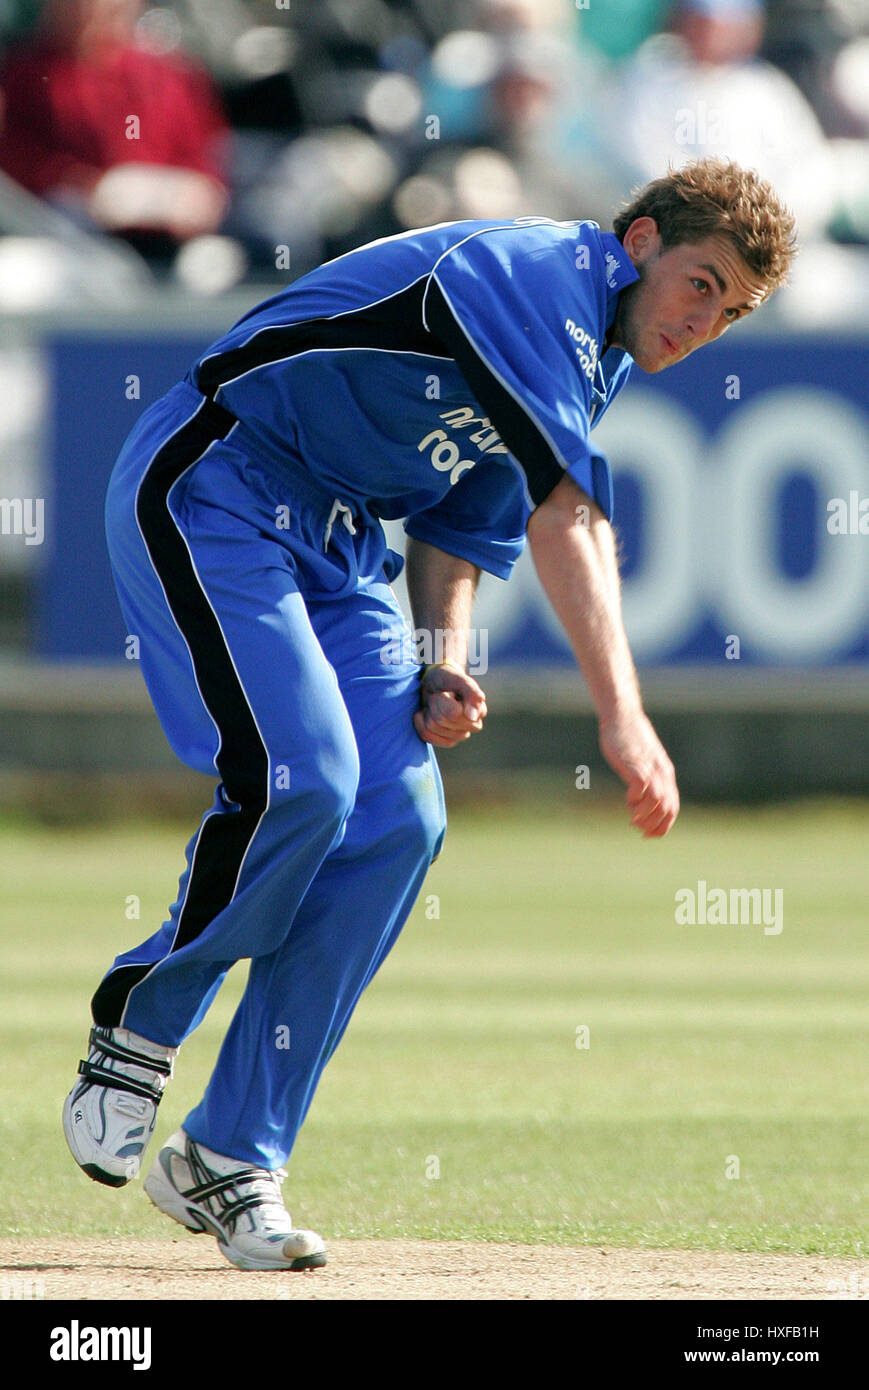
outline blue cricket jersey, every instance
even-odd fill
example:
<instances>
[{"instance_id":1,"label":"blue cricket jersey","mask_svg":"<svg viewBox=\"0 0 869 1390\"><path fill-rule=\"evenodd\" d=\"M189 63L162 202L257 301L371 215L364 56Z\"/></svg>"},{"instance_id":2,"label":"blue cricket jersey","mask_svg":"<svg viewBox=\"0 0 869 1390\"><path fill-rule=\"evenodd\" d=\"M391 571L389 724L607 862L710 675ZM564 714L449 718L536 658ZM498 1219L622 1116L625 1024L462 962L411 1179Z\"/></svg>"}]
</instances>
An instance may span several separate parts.
<instances>
[{"instance_id":1,"label":"blue cricket jersey","mask_svg":"<svg viewBox=\"0 0 869 1390\"><path fill-rule=\"evenodd\" d=\"M252 310L202 356L188 375L198 390L240 419L254 447L276 459L291 457L336 497L379 518L405 518L406 532L506 579L523 549L528 518L566 472L612 517L612 483L608 463L590 443L590 431L627 379L633 359L619 349L602 350L620 291L639 277L620 241L591 222L524 218L508 221L458 221L430 227L373 242L325 264Z\"/></svg>"}]
</instances>

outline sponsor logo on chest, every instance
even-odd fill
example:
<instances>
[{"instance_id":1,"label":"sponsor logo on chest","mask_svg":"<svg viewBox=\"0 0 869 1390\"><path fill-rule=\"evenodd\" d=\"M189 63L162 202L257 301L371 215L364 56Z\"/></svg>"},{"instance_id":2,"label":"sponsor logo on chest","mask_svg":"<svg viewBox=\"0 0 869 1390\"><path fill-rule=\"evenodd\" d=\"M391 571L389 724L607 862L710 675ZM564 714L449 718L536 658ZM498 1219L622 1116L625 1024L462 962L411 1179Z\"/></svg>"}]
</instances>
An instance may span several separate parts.
<instances>
[{"instance_id":1,"label":"sponsor logo on chest","mask_svg":"<svg viewBox=\"0 0 869 1390\"><path fill-rule=\"evenodd\" d=\"M417 448L420 453L429 453L429 461L438 472L449 473L450 485L454 484L486 454L507 454L508 450L488 418L479 415L469 406L460 406L441 412L439 417L452 432L464 431L461 447L455 440L450 438L446 429L440 428L431 431L419 441ZM476 458L461 457L468 444L476 445Z\"/></svg>"}]
</instances>

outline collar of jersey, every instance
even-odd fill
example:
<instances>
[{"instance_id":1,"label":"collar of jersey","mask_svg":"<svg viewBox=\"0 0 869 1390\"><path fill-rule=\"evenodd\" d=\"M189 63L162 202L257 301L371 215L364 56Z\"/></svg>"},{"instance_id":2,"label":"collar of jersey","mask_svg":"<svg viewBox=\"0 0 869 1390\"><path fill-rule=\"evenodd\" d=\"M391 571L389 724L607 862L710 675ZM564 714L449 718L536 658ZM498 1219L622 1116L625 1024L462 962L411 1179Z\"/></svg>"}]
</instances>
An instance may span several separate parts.
<instances>
[{"instance_id":1,"label":"collar of jersey","mask_svg":"<svg viewBox=\"0 0 869 1390\"><path fill-rule=\"evenodd\" d=\"M615 234L602 232L600 239L606 262L606 274L608 309L614 313L614 307L611 303L623 288L639 279L639 273L633 264L624 247Z\"/></svg>"},{"instance_id":2,"label":"collar of jersey","mask_svg":"<svg viewBox=\"0 0 869 1390\"><path fill-rule=\"evenodd\" d=\"M607 297L606 332L610 330L615 314L617 298L622 289L639 279L639 273L633 264L619 239L612 233L601 232L600 238L607 269L606 281ZM621 348L609 348L599 358L592 388L594 397L602 404L606 402L610 384L619 375L623 362L629 355Z\"/></svg>"}]
</instances>

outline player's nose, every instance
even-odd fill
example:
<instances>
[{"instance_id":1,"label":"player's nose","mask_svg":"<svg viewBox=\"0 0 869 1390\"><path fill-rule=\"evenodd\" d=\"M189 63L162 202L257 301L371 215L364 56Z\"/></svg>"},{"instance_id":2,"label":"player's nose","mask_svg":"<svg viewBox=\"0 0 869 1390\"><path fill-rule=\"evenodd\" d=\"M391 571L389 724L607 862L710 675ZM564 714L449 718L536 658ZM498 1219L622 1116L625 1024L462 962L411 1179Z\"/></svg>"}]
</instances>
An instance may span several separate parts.
<instances>
[{"instance_id":1,"label":"player's nose","mask_svg":"<svg viewBox=\"0 0 869 1390\"><path fill-rule=\"evenodd\" d=\"M690 348L695 348L706 342L714 333L718 320L718 312L713 306L706 310L698 310L692 313L684 326L684 335Z\"/></svg>"}]
</instances>

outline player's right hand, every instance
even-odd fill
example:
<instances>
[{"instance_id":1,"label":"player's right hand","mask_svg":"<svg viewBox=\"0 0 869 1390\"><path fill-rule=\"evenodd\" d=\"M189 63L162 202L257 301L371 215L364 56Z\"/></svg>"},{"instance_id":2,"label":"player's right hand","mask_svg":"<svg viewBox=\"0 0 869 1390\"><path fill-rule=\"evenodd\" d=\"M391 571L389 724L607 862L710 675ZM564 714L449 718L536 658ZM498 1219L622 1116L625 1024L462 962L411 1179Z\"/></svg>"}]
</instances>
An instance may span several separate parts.
<instances>
[{"instance_id":1,"label":"player's right hand","mask_svg":"<svg viewBox=\"0 0 869 1390\"><path fill-rule=\"evenodd\" d=\"M675 770L652 725L641 708L620 712L600 720L600 748L606 760L627 786L626 800L632 812L631 824L637 826L646 838L662 837L670 830L679 812L680 803Z\"/></svg>"},{"instance_id":2,"label":"player's right hand","mask_svg":"<svg viewBox=\"0 0 869 1390\"><path fill-rule=\"evenodd\" d=\"M420 738L438 747L452 747L482 729L487 709L485 695L476 681L459 667L450 664L429 667L424 671L420 689L420 709L414 714L414 726Z\"/></svg>"}]
</instances>

